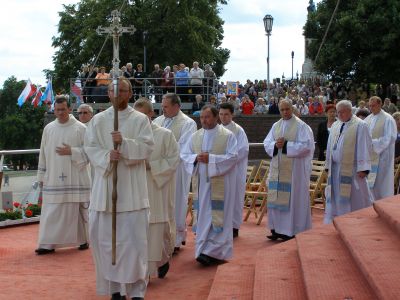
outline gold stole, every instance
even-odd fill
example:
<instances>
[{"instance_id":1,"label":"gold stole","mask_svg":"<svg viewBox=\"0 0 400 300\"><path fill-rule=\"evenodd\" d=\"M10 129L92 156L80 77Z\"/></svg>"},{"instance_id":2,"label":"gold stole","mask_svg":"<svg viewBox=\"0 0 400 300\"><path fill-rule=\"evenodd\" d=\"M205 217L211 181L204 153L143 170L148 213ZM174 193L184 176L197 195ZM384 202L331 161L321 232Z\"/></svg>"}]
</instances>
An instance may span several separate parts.
<instances>
[{"instance_id":1,"label":"gold stole","mask_svg":"<svg viewBox=\"0 0 400 300\"><path fill-rule=\"evenodd\" d=\"M371 158L371 170L369 174L368 175L368 183L370 188L373 188L374 186L378 170L379 160L379 156L373 149L370 154ZM384 126L386 118L385 119L385 114L382 109L381 113L378 114L377 119L375 123L375 126L372 131L372 139L377 139L384 135ZM366 121L370 129L372 122L372 116L368 118L367 117Z\"/></svg>"},{"instance_id":2,"label":"gold stole","mask_svg":"<svg viewBox=\"0 0 400 300\"><path fill-rule=\"evenodd\" d=\"M197 230L196 229L197 218L199 206L199 194L200 180L210 180L211 196L212 222L212 229L216 232L222 232L224 219L224 176L217 176L209 178L207 173L205 178L194 175L192 179L193 200L194 212L193 231ZM214 138L212 149L209 154L222 155L226 154L227 143L230 131L218 125L218 131ZM192 140L192 145L194 153L198 154L202 152L202 146L204 135L204 129L200 129L194 133Z\"/></svg>"},{"instance_id":3,"label":"gold stole","mask_svg":"<svg viewBox=\"0 0 400 300\"><path fill-rule=\"evenodd\" d=\"M292 167L293 159L288 157L279 150L277 155L272 158L270 166L270 173L268 179L268 208L271 208L285 211L289 210L290 204L292 173ZM299 121L297 117L293 116L289 121L289 125L286 129L284 133L282 133L283 119L280 119L275 126L274 131L274 138L283 137L288 141L292 142L296 140Z\"/></svg>"},{"instance_id":4,"label":"gold stole","mask_svg":"<svg viewBox=\"0 0 400 300\"><path fill-rule=\"evenodd\" d=\"M228 123L227 127L226 125L225 128L230 130L230 131L234 133L235 137L236 136L239 130L239 127L235 122L231 121L229 125Z\"/></svg>"},{"instance_id":5,"label":"gold stole","mask_svg":"<svg viewBox=\"0 0 400 300\"><path fill-rule=\"evenodd\" d=\"M355 149L357 134L358 124L362 121L353 115L350 120L344 133L343 152L342 159L340 163L340 183L340 202L346 202L350 201L351 188L352 182L354 165L355 155ZM340 129L343 122L338 121L333 124L330 134L332 135L332 141L334 141L330 146L330 161L332 165L332 153L337 143L340 136ZM332 168L330 164L329 168L328 179L328 191L332 192L332 179L331 174ZM331 202L332 194L326 196L327 202Z\"/></svg>"}]
</instances>

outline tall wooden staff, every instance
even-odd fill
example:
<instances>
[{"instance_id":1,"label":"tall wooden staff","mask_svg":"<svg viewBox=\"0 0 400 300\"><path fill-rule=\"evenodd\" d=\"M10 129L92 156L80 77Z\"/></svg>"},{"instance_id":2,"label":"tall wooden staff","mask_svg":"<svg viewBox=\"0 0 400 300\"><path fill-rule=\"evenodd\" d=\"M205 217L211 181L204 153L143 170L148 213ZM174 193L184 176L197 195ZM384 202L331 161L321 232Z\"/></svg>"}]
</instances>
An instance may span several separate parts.
<instances>
[{"instance_id":1,"label":"tall wooden staff","mask_svg":"<svg viewBox=\"0 0 400 300\"><path fill-rule=\"evenodd\" d=\"M136 30L134 26L126 27L122 27L120 23L120 12L117 10L113 10L111 14L112 16L112 22L111 26L106 28L99 26L96 31L99 35L106 34L111 34L113 37L113 74L114 96L113 106L114 108L114 131L118 131L119 126L118 121L118 108L119 100L118 85L119 63L120 63L119 56L119 36L123 33L128 33L133 34ZM113 173L113 178L112 201L112 265L116 265L116 223L117 219L116 215L117 201L117 181L118 183L117 171L118 161L112 161ZM118 150L118 144L114 143L114 150Z\"/></svg>"}]
</instances>

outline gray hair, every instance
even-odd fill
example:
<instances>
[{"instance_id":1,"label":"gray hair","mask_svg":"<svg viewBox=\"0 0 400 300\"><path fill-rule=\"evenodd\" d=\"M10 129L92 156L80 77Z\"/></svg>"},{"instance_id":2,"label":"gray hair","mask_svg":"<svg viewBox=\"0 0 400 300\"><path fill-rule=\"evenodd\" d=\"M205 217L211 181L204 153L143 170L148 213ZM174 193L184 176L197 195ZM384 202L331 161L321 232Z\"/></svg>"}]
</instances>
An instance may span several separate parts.
<instances>
[{"instance_id":1,"label":"gray hair","mask_svg":"<svg viewBox=\"0 0 400 300\"><path fill-rule=\"evenodd\" d=\"M396 112L392 115L395 120L400 120L400 112Z\"/></svg>"},{"instance_id":2,"label":"gray hair","mask_svg":"<svg viewBox=\"0 0 400 300\"><path fill-rule=\"evenodd\" d=\"M90 105L86 104L82 104L78 107L77 111L78 109L78 112L83 109L85 109L89 110L90 113L93 114L93 109Z\"/></svg>"},{"instance_id":3,"label":"gray hair","mask_svg":"<svg viewBox=\"0 0 400 300\"><path fill-rule=\"evenodd\" d=\"M336 105L336 110L338 111L340 107L344 107L349 109L351 112L352 108L352 103L348 100L343 100L339 101Z\"/></svg>"}]
</instances>

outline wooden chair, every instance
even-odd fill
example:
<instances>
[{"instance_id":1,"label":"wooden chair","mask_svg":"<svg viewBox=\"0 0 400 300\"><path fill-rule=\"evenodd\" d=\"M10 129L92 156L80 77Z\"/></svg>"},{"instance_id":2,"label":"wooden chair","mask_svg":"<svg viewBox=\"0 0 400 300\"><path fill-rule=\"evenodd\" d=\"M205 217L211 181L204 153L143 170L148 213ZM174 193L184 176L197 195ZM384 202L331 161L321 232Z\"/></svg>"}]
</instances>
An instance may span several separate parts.
<instances>
[{"instance_id":1,"label":"wooden chair","mask_svg":"<svg viewBox=\"0 0 400 300\"><path fill-rule=\"evenodd\" d=\"M251 214L253 212L255 217L261 224L262 217L260 218L263 211L265 212L264 206L266 206L267 196L267 192L266 181L268 174L269 169L265 171L258 185L256 190L246 190L245 195L246 198L245 203L251 203L244 208L247 209L246 214L243 221L247 221ZM257 202L259 205L259 209L257 209Z\"/></svg>"},{"instance_id":2,"label":"wooden chair","mask_svg":"<svg viewBox=\"0 0 400 300\"><path fill-rule=\"evenodd\" d=\"M253 181L254 180L255 166L247 166L246 177L246 191L251 189L251 187L250 185ZM244 207L246 207L250 204L247 202L249 201L248 197L245 196L244 203Z\"/></svg>"},{"instance_id":3,"label":"wooden chair","mask_svg":"<svg viewBox=\"0 0 400 300\"><path fill-rule=\"evenodd\" d=\"M261 161L258 168L256 173L253 179L250 183L247 189L248 190L253 191L258 189L258 187L263 180L263 178L266 178L267 173L268 175L270 165L270 161L268 160L261 160Z\"/></svg>"},{"instance_id":4,"label":"wooden chair","mask_svg":"<svg viewBox=\"0 0 400 300\"><path fill-rule=\"evenodd\" d=\"M322 209L325 209L324 192L324 185L326 181L327 177L327 175L325 171L325 166L317 163L312 163L312 169L310 179L310 185L309 189L310 195L310 203L312 208L314 208L321 209L322 208L315 205L318 203L323 205Z\"/></svg>"}]
</instances>

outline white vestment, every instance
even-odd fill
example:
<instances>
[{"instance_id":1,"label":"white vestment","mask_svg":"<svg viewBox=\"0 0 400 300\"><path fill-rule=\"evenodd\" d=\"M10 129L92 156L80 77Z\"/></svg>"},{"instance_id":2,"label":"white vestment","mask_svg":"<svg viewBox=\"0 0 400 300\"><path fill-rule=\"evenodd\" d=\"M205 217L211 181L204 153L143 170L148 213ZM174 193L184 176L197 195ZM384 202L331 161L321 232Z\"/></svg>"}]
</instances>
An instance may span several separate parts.
<instances>
[{"instance_id":1,"label":"white vestment","mask_svg":"<svg viewBox=\"0 0 400 300\"><path fill-rule=\"evenodd\" d=\"M94 116L87 129L84 146L91 163L95 170L95 174L92 188L89 219L90 228L89 233L96 269L97 292L102 295L108 295L118 292L129 297L144 297L147 285L148 267L148 240L149 206L146 178L146 167L145 160L149 158L154 146L152 131L148 117L128 106L125 110L118 112L119 130L123 137L123 141L119 148L121 155L117 169L118 178L117 187L117 226L116 265L111 265L112 251L111 238L112 200L112 165L110 161L110 152L113 147L111 133L113 129L114 110L113 106Z\"/></svg>"},{"instance_id":2,"label":"white vestment","mask_svg":"<svg viewBox=\"0 0 400 300\"><path fill-rule=\"evenodd\" d=\"M176 171L175 210L176 236L175 246L179 248L186 239L186 235L187 231L186 226L186 216L191 174L186 172L185 168L182 162L180 162ZM175 137L175 138L179 145L181 152L183 147L183 146L191 135L197 130L197 125L195 121L180 111L174 118L167 118L163 115L156 118L153 122L160 126L171 130Z\"/></svg>"},{"instance_id":3,"label":"white vestment","mask_svg":"<svg viewBox=\"0 0 400 300\"><path fill-rule=\"evenodd\" d=\"M238 229L242 223L243 219L243 213L244 197L246 189L246 178L248 162L249 145L246 133L241 126L232 121L232 122L224 127L232 131L235 135L237 142L237 151L238 153L236 169L236 203L234 209L233 224L233 228Z\"/></svg>"},{"instance_id":4,"label":"white vestment","mask_svg":"<svg viewBox=\"0 0 400 300\"><path fill-rule=\"evenodd\" d=\"M359 121L356 133L356 140L354 141L355 149L354 154L355 154L351 187L350 199L342 202L340 193L341 173L340 166L343 159L343 152L344 138L349 122L345 123L343 130L336 142L336 147L334 147L334 134L330 134L328 139L325 168L330 169L332 185L327 187L325 191L327 198L331 195L331 200L327 200L325 211L324 223L330 223L334 217L338 216L360 209L365 208L372 205L373 197L368 186L367 178L362 178L358 176L357 172L364 171L368 171L371 169L369 152L372 141L367 124L363 121ZM340 121L336 121L331 127L338 125L336 123L344 124Z\"/></svg>"},{"instance_id":5,"label":"white vestment","mask_svg":"<svg viewBox=\"0 0 400 300\"><path fill-rule=\"evenodd\" d=\"M371 114L364 120L366 123L370 123L369 129L371 137L377 120L380 116L385 118L383 130L383 135L378 138L372 138L372 151L379 155L379 161L377 173L374 186L371 188L371 192L374 197L374 200L377 200L392 196L394 195L394 156L395 144L397 137L397 127L394 118L389 114L382 110L377 115Z\"/></svg>"},{"instance_id":6,"label":"white vestment","mask_svg":"<svg viewBox=\"0 0 400 300\"><path fill-rule=\"evenodd\" d=\"M303 231L310 229L312 225L311 216L309 191L311 170L311 162L315 149L313 133L310 127L298 118L298 126L295 141L288 141L286 146L288 158L292 158L292 167L291 186L288 210L283 210L272 208L268 208L268 227L275 230L277 233L292 236ZM274 155L274 151L276 140L280 137L275 135L275 128L278 123L274 123L272 127L264 141L264 146L267 153L272 159L271 164L279 160L280 152L275 150L278 153ZM289 125L289 120L282 120L282 125L281 132L284 133ZM271 169L267 181L267 187L269 178L271 175Z\"/></svg>"},{"instance_id":7,"label":"white vestment","mask_svg":"<svg viewBox=\"0 0 400 300\"><path fill-rule=\"evenodd\" d=\"M152 123L152 128L155 145L154 149L148 161L150 168L147 172L147 179L148 193L150 205L150 216L149 239L148 247L149 249L149 274L153 275L157 274L157 268L168 262L175 246L175 242L172 237L176 234L171 232L170 222L175 220L175 172L180 160L179 153L179 147L171 131Z\"/></svg>"},{"instance_id":8,"label":"white vestment","mask_svg":"<svg viewBox=\"0 0 400 300\"><path fill-rule=\"evenodd\" d=\"M83 150L83 145L86 126L75 119L71 114L68 121L62 125L57 119L47 125L44 129L42 137L38 168L38 181L43 182L43 203L39 233L38 248L53 249L59 247L80 245L87 242L87 213L88 203L90 199L90 179L88 161L87 157ZM64 147L64 144L68 144L71 148L72 155L60 155L56 153L56 147Z\"/></svg>"},{"instance_id":9,"label":"white vestment","mask_svg":"<svg viewBox=\"0 0 400 300\"><path fill-rule=\"evenodd\" d=\"M199 180L198 189L199 206L197 216L195 257L197 258L201 253L222 260L229 259L232 255L233 245L232 222L236 196L236 189L234 188L236 181L235 165L237 161L237 146L236 139L232 132L228 132L229 135L227 141L226 154L222 155L209 154L209 164L197 163L195 168L194 165L197 155L193 149L192 141L193 135L188 140L181 152L181 157L187 172L191 174L198 175ZM224 192L223 223L223 230L219 233L212 229L211 189L211 178L217 176L224 176ZM203 152L210 152L213 146L214 141L219 138L217 135L219 124L211 130L205 130L202 146Z\"/></svg>"}]
</instances>

